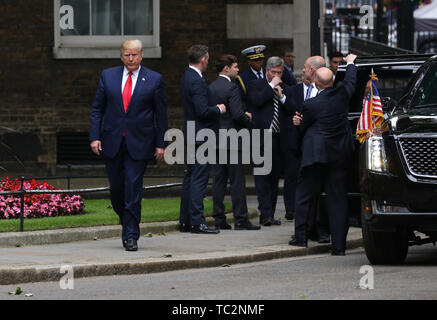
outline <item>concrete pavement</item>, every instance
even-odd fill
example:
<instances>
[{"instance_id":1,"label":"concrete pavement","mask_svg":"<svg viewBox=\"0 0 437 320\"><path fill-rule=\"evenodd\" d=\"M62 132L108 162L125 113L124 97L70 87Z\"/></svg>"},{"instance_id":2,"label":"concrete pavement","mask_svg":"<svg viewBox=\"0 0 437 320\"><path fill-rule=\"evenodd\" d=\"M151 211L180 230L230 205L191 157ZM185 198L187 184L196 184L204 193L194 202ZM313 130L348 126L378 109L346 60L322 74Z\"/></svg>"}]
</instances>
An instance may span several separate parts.
<instances>
[{"instance_id":1,"label":"concrete pavement","mask_svg":"<svg viewBox=\"0 0 437 320\"><path fill-rule=\"evenodd\" d=\"M3 234L0 238L16 239L0 249L0 285L45 281L59 281L65 274L61 272L61 266L72 266L75 278L114 275L139 274L168 271L181 269L213 267L290 257L330 252L330 245L309 242L309 248L301 248L288 245L289 237L294 231L293 222L286 221L283 217L281 198L278 204L279 212L276 217L282 220L282 226L263 227L258 231L223 230L217 235L202 235L176 232L178 222L157 223L143 226L142 235L139 241L139 252L126 252L122 247L119 226L112 227L84 228L56 231L60 234L76 233L83 235L73 242L58 243L49 237L43 241L34 233L27 233L28 239L40 239L40 245L31 245L27 242L22 241L19 246L14 246L17 241L16 234ZM361 229L350 228L348 239L348 249L356 248L362 245ZM251 214L254 224L258 222L256 210L251 209ZM249 206L254 207L255 198L249 197ZM151 237L145 236L148 232L152 233ZM213 224L212 218L208 223Z\"/></svg>"}]
</instances>

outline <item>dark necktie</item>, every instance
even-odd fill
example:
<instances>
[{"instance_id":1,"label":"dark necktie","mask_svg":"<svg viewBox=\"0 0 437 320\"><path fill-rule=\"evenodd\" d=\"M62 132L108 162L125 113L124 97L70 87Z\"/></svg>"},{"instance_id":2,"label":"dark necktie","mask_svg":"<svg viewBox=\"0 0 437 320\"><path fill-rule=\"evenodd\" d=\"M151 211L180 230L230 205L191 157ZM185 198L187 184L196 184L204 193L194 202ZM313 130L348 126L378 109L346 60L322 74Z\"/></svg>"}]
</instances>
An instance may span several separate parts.
<instances>
[{"instance_id":1,"label":"dark necktie","mask_svg":"<svg viewBox=\"0 0 437 320\"><path fill-rule=\"evenodd\" d=\"M279 119L279 100L275 94L273 97L274 110L273 115L273 119L271 124L272 132L274 133L278 133L280 132Z\"/></svg>"},{"instance_id":2,"label":"dark necktie","mask_svg":"<svg viewBox=\"0 0 437 320\"><path fill-rule=\"evenodd\" d=\"M262 79L262 77L261 72L257 72L258 78L258 79Z\"/></svg>"}]
</instances>

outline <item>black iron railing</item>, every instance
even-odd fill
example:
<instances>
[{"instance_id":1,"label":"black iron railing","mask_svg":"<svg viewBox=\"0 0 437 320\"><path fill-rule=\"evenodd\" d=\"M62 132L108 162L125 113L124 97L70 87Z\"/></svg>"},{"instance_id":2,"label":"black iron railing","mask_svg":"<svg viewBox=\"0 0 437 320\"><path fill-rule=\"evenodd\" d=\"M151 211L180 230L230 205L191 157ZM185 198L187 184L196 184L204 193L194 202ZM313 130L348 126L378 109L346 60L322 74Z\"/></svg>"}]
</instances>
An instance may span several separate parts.
<instances>
[{"instance_id":1,"label":"black iron railing","mask_svg":"<svg viewBox=\"0 0 437 320\"><path fill-rule=\"evenodd\" d=\"M19 195L21 201L20 206L20 212L19 216L20 222L20 232L24 232L24 219L25 221L24 213L25 207L24 207L26 195L41 194L71 194L80 195L88 193L103 192L111 190L109 187L90 188L80 189L72 189L68 188L68 190L26 190L24 186L24 181L29 179L21 176L21 186L20 190L10 191L0 191L0 196ZM150 190L163 189L175 187L179 187L183 185L183 183L170 183L168 184L164 184L149 186L144 186L142 190ZM67 179L78 178L85 178L83 177L71 177L45 177L45 181L46 180L54 178L63 178ZM161 178L165 176L158 176ZM98 176L101 177L103 178L105 176ZM31 178L31 180L35 178Z\"/></svg>"}]
</instances>

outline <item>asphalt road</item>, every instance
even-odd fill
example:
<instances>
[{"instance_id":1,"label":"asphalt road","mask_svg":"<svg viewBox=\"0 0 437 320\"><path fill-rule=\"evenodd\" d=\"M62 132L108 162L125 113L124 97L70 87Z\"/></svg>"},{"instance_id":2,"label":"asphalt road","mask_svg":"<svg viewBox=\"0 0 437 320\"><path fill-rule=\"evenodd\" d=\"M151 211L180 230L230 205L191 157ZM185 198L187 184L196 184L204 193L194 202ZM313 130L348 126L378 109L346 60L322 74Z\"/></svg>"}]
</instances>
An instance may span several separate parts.
<instances>
[{"instance_id":1,"label":"asphalt road","mask_svg":"<svg viewBox=\"0 0 437 320\"><path fill-rule=\"evenodd\" d=\"M81 300L109 300L113 299L130 300L285 300L317 300L321 299L338 300L437 299L437 248L430 245L411 248L405 266L373 266L374 289L370 289L372 283L364 282L360 288L360 280L364 276L368 279L371 274L368 270L364 274L360 274L360 268L369 264L362 249L351 251L344 257L334 257L327 254L286 259L216 268L189 270L143 275L74 279L74 290L61 290L59 282L27 284L10 286L0 286L0 300L43 300L47 299L62 300L76 299ZM9 291L13 291L19 285L24 293L18 296L7 295ZM31 297L24 296L25 293L33 293Z\"/></svg>"}]
</instances>

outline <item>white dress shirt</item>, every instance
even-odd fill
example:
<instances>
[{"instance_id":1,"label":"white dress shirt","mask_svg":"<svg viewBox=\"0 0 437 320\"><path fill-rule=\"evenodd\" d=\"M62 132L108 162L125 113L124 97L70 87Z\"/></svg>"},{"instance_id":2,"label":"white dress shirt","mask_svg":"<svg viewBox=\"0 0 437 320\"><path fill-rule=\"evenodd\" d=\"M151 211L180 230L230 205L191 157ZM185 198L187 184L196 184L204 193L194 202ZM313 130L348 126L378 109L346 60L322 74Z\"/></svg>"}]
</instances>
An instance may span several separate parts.
<instances>
[{"instance_id":1,"label":"white dress shirt","mask_svg":"<svg viewBox=\"0 0 437 320\"><path fill-rule=\"evenodd\" d=\"M283 96L281 99L278 98L281 103L284 104L286 101L286 97L284 93ZM268 83L273 90L274 90L274 85L272 83L268 82ZM268 81L267 78L266 80ZM276 95L276 92L275 93Z\"/></svg>"},{"instance_id":2,"label":"white dress shirt","mask_svg":"<svg viewBox=\"0 0 437 320\"><path fill-rule=\"evenodd\" d=\"M311 95L310 98L314 98L317 95L318 91L315 85L315 83L311 83L312 87ZM306 98L309 87L310 86L307 86L304 82L303 85L304 90L303 94L304 101L305 99Z\"/></svg>"},{"instance_id":3,"label":"white dress shirt","mask_svg":"<svg viewBox=\"0 0 437 320\"><path fill-rule=\"evenodd\" d=\"M225 76L227 75L220 74L219 76L223 77L229 81L230 82L232 82L230 78L231 77Z\"/></svg>"},{"instance_id":4,"label":"white dress shirt","mask_svg":"<svg viewBox=\"0 0 437 320\"><path fill-rule=\"evenodd\" d=\"M203 78L202 72L200 70L195 67L191 65L189 65L189 68L193 69L195 71L199 74L199 76Z\"/></svg>"},{"instance_id":5,"label":"white dress shirt","mask_svg":"<svg viewBox=\"0 0 437 320\"><path fill-rule=\"evenodd\" d=\"M132 80L132 96L138 79L139 72L141 68L141 65L137 70L133 71ZM125 66L124 69L122 83L122 89L121 87L122 93L129 76L129 71Z\"/></svg>"},{"instance_id":6,"label":"white dress shirt","mask_svg":"<svg viewBox=\"0 0 437 320\"><path fill-rule=\"evenodd\" d=\"M260 73L260 77L263 78L264 78L263 70L262 69L259 71L254 70L251 66L250 69L255 75L257 79L259 79L258 75L258 71Z\"/></svg>"}]
</instances>

